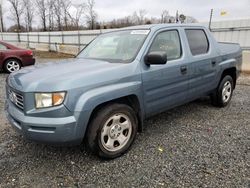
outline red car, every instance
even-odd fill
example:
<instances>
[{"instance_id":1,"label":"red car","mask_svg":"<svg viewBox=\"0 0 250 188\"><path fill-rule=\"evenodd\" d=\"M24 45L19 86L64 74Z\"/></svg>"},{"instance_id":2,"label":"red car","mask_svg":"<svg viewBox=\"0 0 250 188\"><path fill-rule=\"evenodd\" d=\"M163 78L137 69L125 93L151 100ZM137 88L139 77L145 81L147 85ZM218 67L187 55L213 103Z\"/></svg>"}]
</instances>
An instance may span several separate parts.
<instances>
[{"instance_id":1,"label":"red car","mask_svg":"<svg viewBox=\"0 0 250 188\"><path fill-rule=\"evenodd\" d=\"M17 71L22 67L26 66L33 65L35 64L35 60L33 57L33 52L30 50L22 49L7 43L2 41L0 41L0 69L3 69L5 72L10 73Z\"/></svg>"}]
</instances>

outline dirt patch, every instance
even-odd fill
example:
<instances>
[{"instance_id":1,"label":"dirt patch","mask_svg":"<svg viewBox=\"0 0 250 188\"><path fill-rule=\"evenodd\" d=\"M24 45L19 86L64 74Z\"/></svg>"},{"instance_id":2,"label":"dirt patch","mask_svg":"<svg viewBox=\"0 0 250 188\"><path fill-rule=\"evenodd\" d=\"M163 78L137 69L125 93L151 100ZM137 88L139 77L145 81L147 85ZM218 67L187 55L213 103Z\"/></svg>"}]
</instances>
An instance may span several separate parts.
<instances>
[{"instance_id":1,"label":"dirt patch","mask_svg":"<svg viewBox=\"0 0 250 188\"><path fill-rule=\"evenodd\" d=\"M55 52L39 51L34 51L34 56L38 58L54 59L61 59L70 58L74 58L74 55L67 54Z\"/></svg>"}]
</instances>

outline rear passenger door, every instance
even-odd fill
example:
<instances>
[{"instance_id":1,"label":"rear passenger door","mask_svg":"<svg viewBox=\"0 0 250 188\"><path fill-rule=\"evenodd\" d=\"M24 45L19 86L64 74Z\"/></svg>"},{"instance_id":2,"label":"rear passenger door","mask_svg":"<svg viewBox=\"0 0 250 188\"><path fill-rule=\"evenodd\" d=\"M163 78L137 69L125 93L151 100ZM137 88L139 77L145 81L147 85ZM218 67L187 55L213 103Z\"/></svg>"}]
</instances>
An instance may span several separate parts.
<instances>
[{"instance_id":1,"label":"rear passenger door","mask_svg":"<svg viewBox=\"0 0 250 188\"><path fill-rule=\"evenodd\" d=\"M156 51L166 52L167 56L167 63L163 65L145 65L145 62L142 62L142 79L143 83L144 105L147 117L163 111L178 105L183 104L187 100L188 88L188 82L189 74L188 70L189 64L184 57L186 56L182 48L183 42L179 30L175 29L173 30L167 30L159 31L155 34L150 43L146 51L145 55L152 51Z\"/></svg>"},{"instance_id":2,"label":"rear passenger door","mask_svg":"<svg viewBox=\"0 0 250 188\"><path fill-rule=\"evenodd\" d=\"M186 28L185 31L186 36L189 47L190 56L189 60L191 64L190 76L189 91L189 95L190 100L194 99L199 97L210 93L216 86L216 77L218 70L219 66L218 65L219 61L217 52L213 45L212 40L210 40L206 30L199 28Z\"/></svg>"}]
</instances>

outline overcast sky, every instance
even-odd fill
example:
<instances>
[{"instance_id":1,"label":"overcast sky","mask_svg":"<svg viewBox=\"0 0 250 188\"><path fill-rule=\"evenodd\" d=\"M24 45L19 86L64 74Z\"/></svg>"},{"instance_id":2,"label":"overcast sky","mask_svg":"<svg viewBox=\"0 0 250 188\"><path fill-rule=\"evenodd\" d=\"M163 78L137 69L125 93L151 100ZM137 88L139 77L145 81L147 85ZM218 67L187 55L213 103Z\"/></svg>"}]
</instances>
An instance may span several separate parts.
<instances>
[{"instance_id":1,"label":"overcast sky","mask_svg":"<svg viewBox=\"0 0 250 188\"><path fill-rule=\"evenodd\" d=\"M96 9L99 15L99 20L109 20L111 19L125 16L139 9L144 9L148 12L147 16L159 17L163 9L168 10L171 15L175 15L177 9L181 13L192 16L200 21L208 21L211 8L215 9L214 10L214 20L231 19L246 18L250 18L250 0L174 0L133 0L96 0ZM227 15L223 16L219 16L221 11L227 11Z\"/></svg>"},{"instance_id":2,"label":"overcast sky","mask_svg":"<svg viewBox=\"0 0 250 188\"><path fill-rule=\"evenodd\" d=\"M174 0L133 0L95 0L96 4L95 9L98 14L98 21L109 21L115 18L119 18L130 15L135 11L142 9L145 9L147 12L147 17L160 17L162 10L168 10L171 15L175 15L177 9L181 13L191 16L195 18L201 22L206 22L209 20L209 16L211 8L215 9L214 10L214 20L224 20L233 19L250 18L250 0ZM5 17L7 17L9 5L8 6L7 0L3 0L5 8ZM226 11L227 15L223 16L219 16L221 11ZM72 2L78 3L85 0L72 0ZM9 20L7 24L8 25L12 23Z\"/></svg>"}]
</instances>

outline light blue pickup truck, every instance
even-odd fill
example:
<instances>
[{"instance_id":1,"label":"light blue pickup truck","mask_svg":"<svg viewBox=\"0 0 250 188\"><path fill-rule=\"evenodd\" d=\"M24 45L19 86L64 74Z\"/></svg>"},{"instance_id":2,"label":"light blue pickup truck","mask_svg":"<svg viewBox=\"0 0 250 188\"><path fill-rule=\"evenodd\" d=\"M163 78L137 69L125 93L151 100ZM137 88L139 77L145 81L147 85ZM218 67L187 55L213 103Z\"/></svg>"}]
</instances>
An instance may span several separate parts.
<instances>
[{"instance_id":1,"label":"light blue pickup truck","mask_svg":"<svg viewBox=\"0 0 250 188\"><path fill-rule=\"evenodd\" d=\"M130 147L134 140L138 131L142 131L144 120L149 117L204 96L210 96L213 104L220 107L224 107L230 102L240 70L242 58L241 47L237 44L217 43L208 30L204 26L177 24L163 24L131 27L100 35L94 40L72 61L51 64L41 64L25 68L10 75L6 81L6 114L11 125L27 139L39 142L58 144L77 144L86 143L92 151L104 158L115 158L126 152Z\"/></svg>"}]
</instances>

